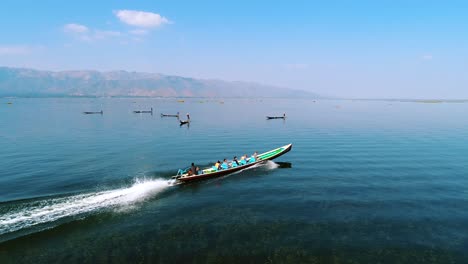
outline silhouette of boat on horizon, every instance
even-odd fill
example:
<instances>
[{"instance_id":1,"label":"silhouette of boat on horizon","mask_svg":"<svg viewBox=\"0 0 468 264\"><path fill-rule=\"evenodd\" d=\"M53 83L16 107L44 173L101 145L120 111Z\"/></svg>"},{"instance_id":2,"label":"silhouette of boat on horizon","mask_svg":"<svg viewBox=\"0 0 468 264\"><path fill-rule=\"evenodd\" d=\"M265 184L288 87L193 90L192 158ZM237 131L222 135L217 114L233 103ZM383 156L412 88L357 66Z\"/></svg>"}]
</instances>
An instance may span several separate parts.
<instances>
[{"instance_id":1,"label":"silhouette of boat on horizon","mask_svg":"<svg viewBox=\"0 0 468 264\"><path fill-rule=\"evenodd\" d=\"M97 111L86 111L82 113L84 114L101 114L102 116L103 112L102 110L100 111L95 112Z\"/></svg>"},{"instance_id":2,"label":"silhouette of boat on horizon","mask_svg":"<svg viewBox=\"0 0 468 264\"><path fill-rule=\"evenodd\" d=\"M284 112L283 116L266 116L267 119L286 119L286 116Z\"/></svg>"},{"instance_id":3,"label":"silhouette of boat on horizon","mask_svg":"<svg viewBox=\"0 0 468 264\"><path fill-rule=\"evenodd\" d=\"M179 112L176 113L178 114L165 114L161 113L161 117L175 117L179 118Z\"/></svg>"},{"instance_id":4,"label":"silhouette of boat on horizon","mask_svg":"<svg viewBox=\"0 0 468 264\"><path fill-rule=\"evenodd\" d=\"M136 110L132 112L134 113L148 113L153 114L153 108L150 108L152 109L148 111L146 110Z\"/></svg>"}]
</instances>

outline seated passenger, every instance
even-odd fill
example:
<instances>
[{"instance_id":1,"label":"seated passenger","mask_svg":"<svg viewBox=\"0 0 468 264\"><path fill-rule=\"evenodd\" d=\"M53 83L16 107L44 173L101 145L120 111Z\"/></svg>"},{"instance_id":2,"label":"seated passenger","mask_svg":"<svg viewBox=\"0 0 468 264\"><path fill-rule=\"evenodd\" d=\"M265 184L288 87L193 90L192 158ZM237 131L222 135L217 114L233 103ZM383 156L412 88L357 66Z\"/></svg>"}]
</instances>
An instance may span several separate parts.
<instances>
[{"instance_id":1,"label":"seated passenger","mask_svg":"<svg viewBox=\"0 0 468 264\"><path fill-rule=\"evenodd\" d=\"M241 158L242 159L238 162L242 165L245 165L248 161L247 156L245 153Z\"/></svg>"},{"instance_id":2,"label":"seated passenger","mask_svg":"<svg viewBox=\"0 0 468 264\"><path fill-rule=\"evenodd\" d=\"M227 160L228 159L224 159L223 163L221 165L221 169L228 169L229 167Z\"/></svg>"},{"instance_id":3,"label":"seated passenger","mask_svg":"<svg viewBox=\"0 0 468 264\"><path fill-rule=\"evenodd\" d=\"M257 161L257 152L256 152L250 157L249 162L253 162Z\"/></svg>"},{"instance_id":4,"label":"seated passenger","mask_svg":"<svg viewBox=\"0 0 468 264\"><path fill-rule=\"evenodd\" d=\"M236 156L234 156L233 161L231 163L231 167L234 167L232 168L239 166L240 165L238 161Z\"/></svg>"},{"instance_id":5,"label":"seated passenger","mask_svg":"<svg viewBox=\"0 0 468 264\"><path fill-rule=\"evenodd\" d=\"M215 165L211 168L214 169L216 171L220 169L220 166L221 164L219 160L214 164Z\"/></svg>"}]
</instances>

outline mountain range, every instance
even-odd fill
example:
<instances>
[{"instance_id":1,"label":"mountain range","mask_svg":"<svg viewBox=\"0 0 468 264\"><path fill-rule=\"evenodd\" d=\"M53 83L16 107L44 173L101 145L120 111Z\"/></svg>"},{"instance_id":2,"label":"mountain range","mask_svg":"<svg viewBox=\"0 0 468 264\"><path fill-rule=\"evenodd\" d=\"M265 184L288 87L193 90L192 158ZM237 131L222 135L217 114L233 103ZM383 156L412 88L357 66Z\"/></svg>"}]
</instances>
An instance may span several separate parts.
<instances>
[{"instance_id":1,"label":"mountain range","mask_svg":"<svg viewBox=\"0 0 468 264\"><path fill-rule=\"evenodd\" d=\"M317 98L321 95L305 91L247 82L198 79L154 73L119 71L100 72L91 70L75 71L44 71L32 69L20 68L0 67L0 96L57 97L80 96L103 97L250 97Z\"/></svg>"}]
</instances>

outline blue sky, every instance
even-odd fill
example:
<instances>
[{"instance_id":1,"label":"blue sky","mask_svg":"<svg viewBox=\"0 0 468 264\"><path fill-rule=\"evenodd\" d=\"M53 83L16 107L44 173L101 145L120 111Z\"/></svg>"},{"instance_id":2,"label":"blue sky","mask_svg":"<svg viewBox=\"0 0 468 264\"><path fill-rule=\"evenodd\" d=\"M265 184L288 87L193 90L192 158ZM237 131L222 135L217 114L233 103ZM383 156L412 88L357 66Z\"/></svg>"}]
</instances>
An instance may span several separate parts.
<instances>
[{"instance_id":1,"label":"blue sky","mask_svg":"<svg viewBox=\"0 0 468 264\"><path fill-rule=\"evenodd\" d=\"M468 98L468 2L460 1L241 1L160 1L154 0L114 1L41 1L5 0L0 3L0 66L37 68L43 70L74 70L91 69L104 71L119 70L153 72L199 78L248 81L313 91L325 95L355 98Z\"/></svg>"}]
</instances>

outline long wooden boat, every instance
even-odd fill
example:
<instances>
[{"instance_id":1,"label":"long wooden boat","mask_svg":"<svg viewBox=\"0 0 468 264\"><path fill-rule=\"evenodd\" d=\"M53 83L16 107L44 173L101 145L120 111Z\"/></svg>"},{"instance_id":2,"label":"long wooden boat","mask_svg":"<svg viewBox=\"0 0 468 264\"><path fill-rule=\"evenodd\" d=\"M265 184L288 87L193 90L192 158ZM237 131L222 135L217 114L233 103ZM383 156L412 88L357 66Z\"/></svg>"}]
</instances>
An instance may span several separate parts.
<instances>
[{"instance_id":1,"label":"long wooden boat","mask_svg":"<svg viewBox=\"0 0 468 264\"><path fill-rule=\"evenodd\" d=\"M83 112L83 114L103 114L103 111L102 110L98 112L94 112L88 111Z\"/></svg>"},{"instance_id":2,"label":"long wooden boat","mask_svg":"<svg viewBox=\"0 0 468 264\"><path fill-rule=\"evenodd\" d=\"M177 183L182 183L194 181L211 178L217 177L233 173L253 166L257 164L272 160L290 151L292 147L292 143L287 145L283 146L257 155L256 161L246 163L245 165L239 165L236 167L231 167L227 169L221 169L219 170L212 167L203 169L199 171L198 175L190 175L185 171L179 170L179 174L171 178Z\"/></svg>"},{"instance_id":3,"label":"long wooden boat","mask_svg":"<svg viewBox=\"0 0 468 264\"><path fill-rule=\"evenodd\" d=\"M190 116L187 112L187 119L185 120L179 120L180 122L180 126L187 124L191 123L190 122Z\"/></svg>"},{"instance_id":4,"label":"long wooden boat","mask_svg":"<svg viewBox=\"0 0 468 264\"><path fill-rule=\"evenodd\" d=\"M284 113L283 116L266 116L267 119L286 119L286 115Z\"/></svg>"},{"instance_id":5,"label":"long wooden boat","mask_svg":"<svg viewBox=\"0 0 468 264\"><path fill-rule=\"evenodd\" d=\"M152 109L148 111L144 110L138 110L132 112L136 113L148 113L152 114L153 112L153 108L150 108Z\"/></svg>"},{"instance_id":6,"label":"long wooden boat","mask_svg":"<svg viewBox=\"0 0 468 264\"><path fill-rule=\"evenodd\" d=\"M178 119L179 115L179 112L176 113L178 114L167 114L161 113L161 117L177 117Z\"/></svg>"}]
</instances>

